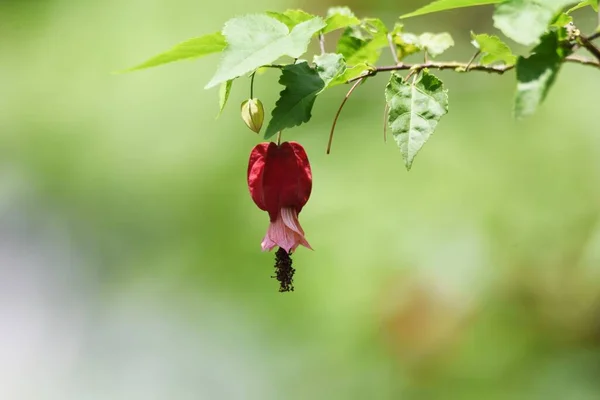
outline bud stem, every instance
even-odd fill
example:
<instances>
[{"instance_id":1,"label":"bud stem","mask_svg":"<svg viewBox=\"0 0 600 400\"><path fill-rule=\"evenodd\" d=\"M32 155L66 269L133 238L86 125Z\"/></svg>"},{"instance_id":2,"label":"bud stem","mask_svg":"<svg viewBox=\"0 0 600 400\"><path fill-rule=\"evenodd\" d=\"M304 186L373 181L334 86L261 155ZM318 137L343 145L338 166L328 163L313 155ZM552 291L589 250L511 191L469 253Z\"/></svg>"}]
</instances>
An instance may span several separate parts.
<instances>
[{"instance_id":1,"label":"bud stem","mask_svg":"<svg viewBox=\"0 0 600 400\"><path fill-rule=\"evenodd\" d=\"M256 72L257 71L254 71L251 76L250 91L250 99L252 99L255 97L253 96L254 90L254 80Z\"/></svg>"}]
</instances>

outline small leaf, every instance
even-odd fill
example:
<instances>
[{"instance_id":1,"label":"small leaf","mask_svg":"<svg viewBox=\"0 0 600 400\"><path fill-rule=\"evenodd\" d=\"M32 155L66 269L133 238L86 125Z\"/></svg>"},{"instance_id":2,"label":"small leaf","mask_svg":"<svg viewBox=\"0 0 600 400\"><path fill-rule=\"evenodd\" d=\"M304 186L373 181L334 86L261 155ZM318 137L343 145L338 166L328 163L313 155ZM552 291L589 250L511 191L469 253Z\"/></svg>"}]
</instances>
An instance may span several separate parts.
<instances>
[{"instance_id":1,"label":"small leaf","mask_svg":"<svg viewBox=\"0 0 600 400\"><path fill-rule=\"evenodd\" d=\"M323 30L323 33L327 33L335 30L357 25L361 22L352 12L348 7L333 7L328 10L326 21L325 19L326 26Z\"/></svg>"},{"instance_id":2,"label":"small leaf","mask_svg":"<svg viewBox=\"0 0 600 400\"><path fill-rule=\"evenodd\" d=\"M554 19L550 25L550 26L560 28L565 26L573 21L573 20L572 16L571 16L566 13L559 13Z\"/></svg>"},{"instance_id":3,"label":"small leaf","mask_svg":"<svg viewBox=\"0 0 600 400\"><path fill-rule=\"evenodd\" d=\"M387 38L385 34L380 34L371 39L362 39L355 36L352 29L346 29L338 41L336 52L343 55L348 65L355 65L363 63L375 64L381 55L381 49L388 46Z\"/></svg>"},{"instance_id":4,"label":"small leaf","mask_svg":"<svg viewBox=\"0 0 600 400\"><path fill-rule=\"evenodd\" d=\"M228 80L238 77L272 62L285 55L294 58L298 58L305 53L313 34L323 28L325 24L321 18L314 18L296 25L290 32L287 26L281 22L265 15L249 15L243 17L233 18L226 23L223 32L228 44L223 53L223 57L215 74L205 88L210 88Z\"/></svg>"},{"instance_id":5,"label":"small leaf","mask_svg":"<svg viewBox=\"0 0 600 400\"><path fill-rule=\"evenodd\" d=\"M598 12L598 8L599 6L600 0L583 0L565 12L568 14L572 13L574 11L587 6L591 6L595 12Z\"/></svg>"},{"instance_id":6,"label":"small leaf","mask_svg":"<svg viewBox=\"0 0 600 400\"><path fill-rule=\"evenodd\" d=\"M402 153L407 170L411 168L414 158L433 133L439 121L448 112L448 95L441 81L435 76L424 70L413 83L406 83L400 75L393 73L390 78L385 91L387 104L389 108L388 123L391 131Z\"/></svg>"},{"instance_id":7,"label":"small leaf","mask_svg":"<svg viewBox=\"0 0 600 400\"><path fill-rule=\"evenodd\" d=\"M347 67L343 73L331 82L328 86L332 87L337 85L346 83L347 81L358 77L362 75L367 71L371 69L367 64L362 63L351 67Z\"/></svg>"},{"instance_id":8,"label":"small leaf","mask_svg":"<svg viewBox=\"0 0 600 400\"><path fill-rule=\"evenodd\" d=\"M544 33L558 11L559 11L565 6L573 2L573 0L548 0L544 1L536 0L507 0L497 6L493 16L494 26L502 31L505 35L518 43L528 46L538 43L540 38Z\"/></svg>"},{"instance_id":9,"label":"small leaf","mask_svg":"<svg viewBox=\"0 0 600 400\"><path fill-rule=\"evenodd\" d=\"M450 47L454 45L454 41L449 33L445 33L435 34L426 32L420 35L419 38L420 47L427 51L427 52L431 57L435 57L441 54Z\"/></svg>"},{"instance_id":10,"label":"small leaf","mask_svg":"<svg viewBox=\"0 0 600 400\"><path fill-rule=\"evenodd\" d=\"M286 88L280 92L280 97L276 103L276 105L272 112L272 117L265 133L265 139L268 139L280 131L284 129L293 127L309 121L311 117L311 111L318 93L325 87L325 83L319 74L305 62L287 65L283 68L279 83Z\"/></svg>"},{"instance_id":11,"label":"small leaf","mask_svg":"<svg viewBox=\"0 0 600 400\"><path fill-rule=\"evenodd\" d=\"M266 14L270 17L274 18L287 25L289 29L293 28L297 25L301 23L312 19L316 17L304 11L296 9L290 9L283 12L283 13L267 11Z\"/></svg>"},{"instance_id":12,"label":"small leaf","mask_svg":"<svg viewBox=\"0 0 600 400\"><path fill-rule=\"evenodd\" d=\"M316 66L316 70L320 77L323 81L325 86L321 91L325 90L325 88L333 86L335 80L344 74L346 68L346 64L342 55L334 53L326 53L322 55L318 55L314 57L314 63Z\"/></svg>"},{"instance_id":13,"label":"small leaf","mask_svg":"<svg viewBox=\"0 0 600 400\"><path fill-rule=\"evenodd\" d=\"M225 37L219 32L214 33L191 39L178 44L169 50L150 59L141 64L123 71L124 72L129 72L157 66L177 61L193 59L208 55L214 53L223 51L226 46Z\"/></svg>"},{"instance_id":14,"label":"small leaf","mask_svg":"<svg viewBox=\"0 0 600 400\"><path fill-rule=\"evenodd\" d=\"M375 18L366 18L362 20L361 26L368 32L373 36L382 35L387 35L388 31L386 26L381 19Z\"/></svg>"},{"instance_id":15,"label":"small leaf","mask_svg":"<svg viewBox=\"0 0 600 400\"><path fill-rule=\"evenodd\" d=\"M503 0L437 0L413 12L400 16L401 19L422 15L437 12L453 9L465 7L484 5L498 3Z\"/></svg>"},{"instance_id":16,"label":"small leaf","mask_svg":"<svg viewBox=\"0 0 600 400\"><path fill-rule=\"evenodd\" d=\"M513 65L516 61L516 56L514 56L510 48L496 36L484 34L475 34L471 31L472 42L475 47L478 48L483 56L481 60L481 64L488 65L498 61L500 61L507 65Z\"/></svg>"},{"instance_id":17,"label":"small leaf","mask_svg":"<svg viewBox=\"0 0 600 400\"><path fill-rule=\"evenodd\" d=\"M522 118L533 114L546 97L557 75L562 64L562 60L566 57L567 53L559 44L557 32L550 32L543 36L540 44L534 48L532 54L527 58L519 57L516 65L517 85L517 89L514 112L517 118Z\"/></svg>"},{"instance_id":18,"label":"small leaf","mask_svg":"<svg viewBox=\"0 0 600 400\"><path fill-rule=\"evenodd\" d=\"M218 117L220 116L228 100L233 81L234 80L229 80L227 81L222 83L219 90L219 114L216 116Z\"/></svg>"},{"instance_id":19,"label":"small leaf","mask_svg":"<svg viewBox=\"0 0 600 400\"><path fill-rule=\"evenodd\" d=\"M410 33L404 33L399 29L395 28L393 36L393 42L395 43L398 56L399 60L401 60L408 56L419 52L422 50L419 38L417 35Z\"/></svg>"}]
</instances>

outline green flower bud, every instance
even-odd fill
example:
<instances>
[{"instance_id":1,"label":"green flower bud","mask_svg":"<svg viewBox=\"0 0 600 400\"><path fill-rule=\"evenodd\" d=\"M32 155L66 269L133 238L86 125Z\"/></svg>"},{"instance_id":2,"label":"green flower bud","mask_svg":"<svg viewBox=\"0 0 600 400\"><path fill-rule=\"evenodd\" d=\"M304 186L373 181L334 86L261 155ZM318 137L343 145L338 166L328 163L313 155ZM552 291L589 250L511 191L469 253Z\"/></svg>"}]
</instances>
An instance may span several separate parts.
<instances>
[{"instance_id":1,"label":"green flower bud","mask_svg":"<svg viewBox=\"0 0 600 400\"><path fill-rule=\"evenodd\" d=\"M260 100L255 98L244 101L241 105L241 116L246 125L254 132L259 133L263 123L264 119L264 109L262 104Z\"/></svg>"}]
</instances>

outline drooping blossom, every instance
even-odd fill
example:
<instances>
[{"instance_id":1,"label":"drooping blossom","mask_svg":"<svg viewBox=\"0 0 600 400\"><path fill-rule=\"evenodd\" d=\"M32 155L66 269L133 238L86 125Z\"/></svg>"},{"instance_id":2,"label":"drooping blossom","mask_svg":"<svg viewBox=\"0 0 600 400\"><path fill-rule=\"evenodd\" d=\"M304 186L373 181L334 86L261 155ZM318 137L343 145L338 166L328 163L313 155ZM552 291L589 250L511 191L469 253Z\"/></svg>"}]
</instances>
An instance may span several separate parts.
<instances>
[{"instance_id":1,"label":"drooping blossom","mask_svg":"<svg viewBox=\"0 0 600 400\"><path fill-rule=\"evenodd\" d=\"M278 246L288 254L292 252L300 245L312 249L307 240L298 219L298 215L310 197L312 186L312 175L310 166L306 153L301 145L295 142L285 142L280 145L272 142L264 142L254 147L250 156L247 174L248 187L253 200L260 209L268 212L270 219L270 223L266 234L261 244L263 251L269 251Z\"/></svg>"}]
</instances>

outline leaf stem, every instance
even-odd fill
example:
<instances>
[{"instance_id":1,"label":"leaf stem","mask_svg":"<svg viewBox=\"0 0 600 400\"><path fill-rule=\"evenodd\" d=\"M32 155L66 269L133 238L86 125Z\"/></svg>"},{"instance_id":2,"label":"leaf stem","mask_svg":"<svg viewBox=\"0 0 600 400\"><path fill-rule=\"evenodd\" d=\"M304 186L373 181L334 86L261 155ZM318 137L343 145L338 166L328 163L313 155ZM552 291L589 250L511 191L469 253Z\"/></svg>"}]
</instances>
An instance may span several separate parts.
<instances>
[{"instance_id":1,"label":"leaf stem","mask_svg":"<svg viewBox=\"0 0 600 400\"><path fill-rule=\"evenodd\" d=\"M338 119L342 109L350 96L356 88L367 76L364 76L359 78L353 85L347 93L336 113L331 129L327 147L326 154L330 154L333 136Z\"/></svg>"},{"instance_id":2,"label":"leaf stem","mask_svg":"<svg viewBox=\"0 0 600 400\"><path fill-rule=\"evenodd\" d=\"M396 65L400 64L399 58L397 52L397 50L392 38L391 34L388 33L387 35L387 39L391 53L393 57L394 62Z\"/></svg>"},{"instance_id":3,"label":"leaf stem","mask_svg":"<svg viewBox=\"0 0 600 400\"><path fill-rule=\"evenodd\" d=\"M470 68L472 64L477 58L481 53L480 49L479 51L478 49L472 57L467 64L466 68L465 66L465 71L469 71Z\"/></svg>"},{"instance_id":4,"label":"leaf stem","mask_svg":"<svg viewBox=\"0 0 600 400\"><path fill-rule=\"evenodd\" d=\"M417 69L413 69L409 71L409 72L404 79L404 82L407 82L411 76L417 72Z\"/></svg>"},{"instance_id":5,"label":"leaf stem","mask_svg":"<svg viewBox=\"0 0 600 400\"><path fill-rule=\"evenodd\" d=\"M256 71L254 71L251 76L250 91L250 98L253 99L254 97L254 78L255 80Z\"/></svg>"},{"instance_id":6,"label":"leaf stem","mask_svg":"<svg viewBox=\"0 0 600 400\"><path fill-rule=\"evenodd\" d=\"M325 46L325 37L323 33L321 33L323 32L319 33L319 42L321 54L325 54L326 53Z\"/></svg>"}]
</instances>

